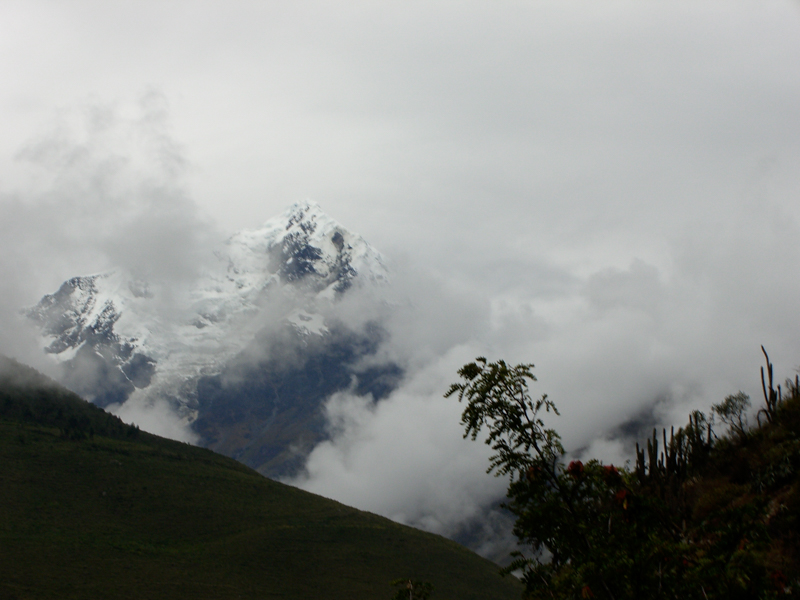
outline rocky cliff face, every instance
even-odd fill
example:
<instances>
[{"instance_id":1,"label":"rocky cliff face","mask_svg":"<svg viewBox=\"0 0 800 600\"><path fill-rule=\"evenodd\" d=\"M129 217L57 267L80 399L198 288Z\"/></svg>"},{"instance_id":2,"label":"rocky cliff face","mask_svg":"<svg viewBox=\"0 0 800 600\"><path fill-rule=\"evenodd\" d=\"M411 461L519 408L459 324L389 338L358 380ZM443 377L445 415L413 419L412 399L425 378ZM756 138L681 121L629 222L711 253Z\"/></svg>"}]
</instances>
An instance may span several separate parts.
<instances>
[{"instance_id":1,"label":"rocky cliff face","mask_svg":"<svg viewBox=\"0 0 800 600\"><path fill-rule=\"evenodd\" d=\"M395 386L402 372L396 365L357 368L364 358L375 353L384 334L377 321L356 334L334 318L338 301L354 287L387 285L388 277L382 256L364 240L332 220L314 202L297 203L259 229L238 232L218 251L212 267L166 312L157 287L121 271L72 278L25 313L40 331L43 350L63 366L63 383L97 405L114 408L130 401L166 400L201 437L201 443L233 456L269 475L290 474L316 442L325 436L321 405L333 393L352 386L379 399Z\"/></svg>"}]
</instances>

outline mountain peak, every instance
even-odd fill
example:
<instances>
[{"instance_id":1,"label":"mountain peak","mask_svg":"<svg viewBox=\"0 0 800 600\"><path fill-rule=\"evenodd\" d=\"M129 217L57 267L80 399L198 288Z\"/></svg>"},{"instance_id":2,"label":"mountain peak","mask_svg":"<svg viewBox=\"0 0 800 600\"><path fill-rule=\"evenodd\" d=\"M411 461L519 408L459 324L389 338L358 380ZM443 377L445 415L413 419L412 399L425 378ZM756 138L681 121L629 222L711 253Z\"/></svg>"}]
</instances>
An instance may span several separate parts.
<instances>
[{"instance_id":1,"label":"mountain peak","mask_svg":"<svg viewBox=\"0 0 800 600\"><path fill-rule=\"evenodd\" d=\"M261 277L266 272L275 273L284 284L303 284L324 295L331 298L349 288L357 280L374 283L385 283L388 279L383 257L359 235L350 232L326 214L316 202L306 200L292 205L282 214L264 223L259 229L241 231L230 238L227 243L230 259L235 271L232 275L239 285L261 287L269 283ZM260 286L254 279L260 280Z\"/></svg>"},{"instance_id":2,"label":"mountain peak","mask_svg":"<svg viewBox=\"0 0 800 600\"><path fill-rule=\"evenodd\" d=\"M303 223L313 223L320 217L327 220L331 220L322 210L319 204L310 200L306 200L294 203L277 219L286 219L286 230L296 225Z\"/></svg>"},{"instance_id":3,"label":"mountain peak","mask_svg":"<svg viewBox=\"0 0 800 600\"><path fill-rule=\"evenodd\" d=\"M186 304L170 307L169 318L158 311L158 290L120 270L69 279L55 293L44 296L39 303L24 312L40 330L43 350L64 365L75 377L70 387L101 405L123 402L136 389L162 390L158 393L188 406L194 392L185 393L183 381L217 369L252 342L253 328L263 320L264 309L270 311L270 319L282 320L303 336L324 336L329 330L319 310L324 304L335 301L353 285L385 284L388 279L382 256L358 234L353 234L323 212L318 204L308 200L291 205L286 211L254 230L243 230L232 236L218 255L220 262L192 285Z\"/></svg>"}]
</instances>

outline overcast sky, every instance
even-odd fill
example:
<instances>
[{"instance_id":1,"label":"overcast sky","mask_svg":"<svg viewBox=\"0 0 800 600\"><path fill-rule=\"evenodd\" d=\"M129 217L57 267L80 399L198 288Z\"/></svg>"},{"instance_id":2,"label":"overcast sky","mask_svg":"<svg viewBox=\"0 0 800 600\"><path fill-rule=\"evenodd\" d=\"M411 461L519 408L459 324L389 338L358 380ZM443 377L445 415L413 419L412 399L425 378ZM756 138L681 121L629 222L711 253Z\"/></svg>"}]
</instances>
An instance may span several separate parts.
<instances>
[{"instance_id":1,"label":"overcast sky","mask_svg":"<svg viewBox=\"0 0 800 600\"><path fill-rule=\"evenodd\" d=\"M123 264L148 276L191 279L213 244L238 229L256 227L297 200L312 199L347 228L361 234L389 258L397 292L415 308L395 318L393 343L412 365L405 386L376 411L357 398L338 396L328 406L338 436L312 454L303 486L374 511L443 531L476 508L452 499L488 500L482 452L459 439L458 408L440 399L461 364L478 354L536 364L537 393L547 392L563 411L557 425L569 447L616 460L630 450L609 440L625 420L683 424L690 408L706 408L741 389L759 401L760 343L768 348L780 379L794 374L800 355L800 2L785 0L658 1L210 2L5 1L0 4L0 350L38 365L41 358L14 321L19 307L32 304L67 278Z\"/></svg>"}]
</instances>

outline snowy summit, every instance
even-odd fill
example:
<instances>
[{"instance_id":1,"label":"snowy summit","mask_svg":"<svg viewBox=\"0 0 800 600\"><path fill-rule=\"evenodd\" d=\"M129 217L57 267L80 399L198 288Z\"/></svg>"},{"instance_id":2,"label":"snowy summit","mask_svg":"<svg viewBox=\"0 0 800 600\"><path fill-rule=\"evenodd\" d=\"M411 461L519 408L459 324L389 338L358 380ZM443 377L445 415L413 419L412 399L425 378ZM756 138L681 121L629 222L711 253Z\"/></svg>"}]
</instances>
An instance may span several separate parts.
<instances>
[{"instance_id":1,"label":"snowy summit","mask_svg":"<svg viewBox=\"0 0 800 600\"><path fill-rule=\"evenodd\" d=\"M266 319L285 322L303 335L325 336L328 329L319 307L333 303L352 286L387 284L387 271L382 256L360 236L352 233L325 214L316 203L308 201L293 204L288 210L253 230L243 230L233 235L216 254L215 268L196 281L175 309L174 297L167 312L157 286L119 270L69 279L55 293L44 296L39 303L24 312L40 329L43 350L64 366L65 383L100 406L125 403L132 395L156 395L180 406L187 420L193 419L193 383L202 375L214 374L250 343Z\"/></svg>"}]
</instances>

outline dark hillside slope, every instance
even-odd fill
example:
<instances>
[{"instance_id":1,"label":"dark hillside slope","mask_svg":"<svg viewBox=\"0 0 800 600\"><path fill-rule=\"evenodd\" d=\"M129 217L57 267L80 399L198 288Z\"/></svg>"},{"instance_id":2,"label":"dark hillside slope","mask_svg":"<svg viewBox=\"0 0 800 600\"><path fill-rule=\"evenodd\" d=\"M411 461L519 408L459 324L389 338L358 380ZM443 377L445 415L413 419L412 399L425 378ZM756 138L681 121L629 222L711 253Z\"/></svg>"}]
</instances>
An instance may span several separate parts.
<instances>
[{"instance_id":1,"label":"dark hillside slope","mask_svg":"<svg viewBox=\"0 0 800 600\"><path fill-rule=\"evenodd\" d=\"M496 566L452 542L266 479L240 463L211 451L145 434L72 395L30 369L0 357L0 598L285 598L389 598L393 593L389 580L408 576L434 584L433 599L508 599L520 597L521 588L514 578L500 578Z\"/></svg>"}]
</instances>

